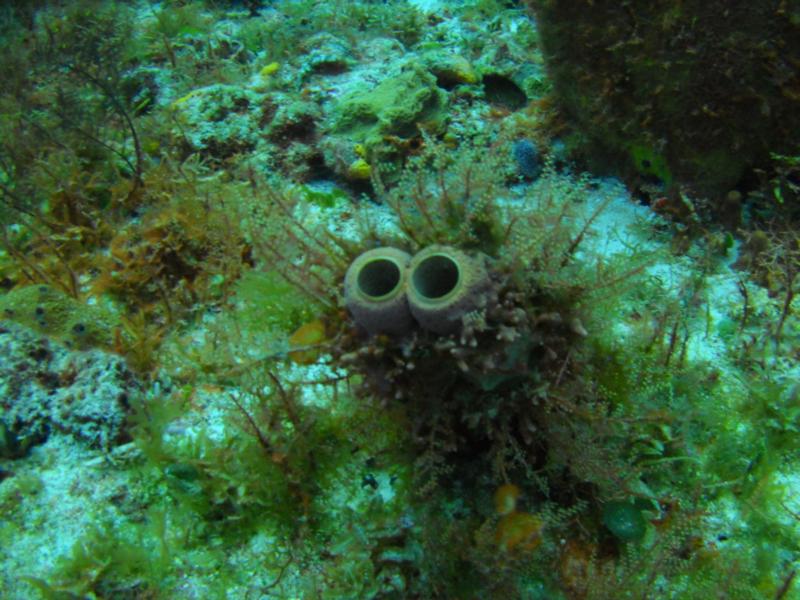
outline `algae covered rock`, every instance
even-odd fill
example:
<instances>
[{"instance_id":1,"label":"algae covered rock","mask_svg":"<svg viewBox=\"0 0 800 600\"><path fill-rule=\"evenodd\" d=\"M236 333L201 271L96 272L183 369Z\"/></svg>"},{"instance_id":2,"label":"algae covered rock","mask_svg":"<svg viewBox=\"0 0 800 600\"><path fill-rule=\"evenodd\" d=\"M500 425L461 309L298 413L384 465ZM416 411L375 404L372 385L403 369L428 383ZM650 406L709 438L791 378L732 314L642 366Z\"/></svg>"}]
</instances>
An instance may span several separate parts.
<instances>
[{"instance_id":1,"label":"algae covered rock","mask_svg":"<svg viewBox=\"0 0 800 600\"><path fill-rule=\"evenodd\" d=\"M328 75L341 73L347 70L356 63L354 59L351 44L342 37L335 36L327 32L320 32L305 40L302 46L303 53L303 66L301 70L303 75L314 74Z\"/></svg>"},{"instance_id":2,"label":"algae covered rock","mask_svg":"<svg viewBox=\"0 0 800 600\"><path fill-rule=\"evenodd\" d=\"M98 307L84 304L68 296L64 293L48 285L35 285L13 290L0 298L0 319L13 321L60 342L69 347L83 349L91 347L110 347L113 341L113 321L107 313Z\"/></svg>"},{"instance_id":3,"label":"algae covered rock","mask_svg":"<svg viewBox=\"0 0 800 600\"><path fill-rule=\"evenodd\" d=\"M422 59L428 69L436 77L438 85L445 89L451 89L459 85L468 84L475 84L480 81L480 77L473 64L462 55L454 52L447 52L439 50L425 52Z\"/></svg>"},{"instance_id":4,"label":"algae covered rock","mask_svg":"<svg viewBox=\"0 0 800 600\"><path fill-rule=\"evenodd\" d=\"M362 144L370 158L382 158L402 150L404 143L420 136L421 131L438 132L444 128L448 100L445 92L438 87L436 77L420 64L413 62L405 65L401 72L384 80L371 90L356 90L346 95L337 106L332 129L335 134L343 137L354 143Z\"/></svg>"},{"instance_id":5,"label":"algae covered rock","mask_svg":"<svg viewBox=\"0 0 800 600\"><path fill-rule=\"evenodd\" d=\"M31 447L43 442L55 431L65 433L93 447L107 449L128 439L127 418L133 398L140 393L140 384L121 357L98 350L74 351L23 326L9 321L1 321L0 327L0 456L15 458L26 454Z\"/></svg>"},{"instance_id":6,"label":"algae covered rock","mask_svg":"<svg viewBox=\"0 0 800 600\"><path fill-rule=\"evenodd\" d=\"M667 184L679 184L698 193L720 198L756 168L767 166L771 152L790 153L796 149L796 133L800 124L800 30L800 8L784 3L731 3L720 0L706 1L639 3L528 0L535 13L556 100L577 133L573 142L597 168L605 168L633 179L656 178Z\"/></svg>"},{"instance_id":7,"label":"algae covered rock","mask_svg":"<svg viewBox=\"0 0 800 600\"><path fill-rule=\"evenodd\" d=\"M232 85L216 84L194 90L173 102L172 106L179 124L175 132L176 136L181 136L191 151L199 152L208 157L221 160L251 150L255 147L263 115L262 96L252 90Z\"/></svg>"}]
</instances>

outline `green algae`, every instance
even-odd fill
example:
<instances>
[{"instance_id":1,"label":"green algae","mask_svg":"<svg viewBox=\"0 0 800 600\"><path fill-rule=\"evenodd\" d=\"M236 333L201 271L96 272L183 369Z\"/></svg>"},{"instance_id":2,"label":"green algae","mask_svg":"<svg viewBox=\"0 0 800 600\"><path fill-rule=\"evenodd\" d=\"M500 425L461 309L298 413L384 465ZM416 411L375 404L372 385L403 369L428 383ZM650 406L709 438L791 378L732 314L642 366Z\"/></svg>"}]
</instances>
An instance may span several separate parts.
<instances>
[{"instance_id":1,"label":"green algae","mask_svg":"<svg viewBox=\"0 0 800 600\"><path fill-rule=\"evenodd\" d=\"M99 307L82 303L48 285L36 285L15 289L0 298L0 317L12 320L40 333L61 341L73 348L84 349L97 346L108 348L113 346L115 321L109 313Z\"/></svg>"}]
</instances>

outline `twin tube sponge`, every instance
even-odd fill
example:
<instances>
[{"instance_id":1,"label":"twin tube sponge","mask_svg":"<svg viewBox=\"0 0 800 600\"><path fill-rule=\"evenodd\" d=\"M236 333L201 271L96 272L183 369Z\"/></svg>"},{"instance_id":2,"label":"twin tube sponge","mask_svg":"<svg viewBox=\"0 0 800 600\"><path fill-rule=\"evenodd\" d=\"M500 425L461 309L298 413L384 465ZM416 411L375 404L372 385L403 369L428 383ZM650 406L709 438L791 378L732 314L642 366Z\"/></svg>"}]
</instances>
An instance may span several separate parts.
<instances>
[{"instance_id":1,"label":"twin tube sponge","mask_svg":"<svg viewBox=\"0 0 800 600\"><path fill-rule=\"evenodd\" d=\"M345 275L344 290L345 305L357 323L370 334L402 335L409 332L416 322L425 330L444 335L458 332L462 325L462 317L484 305L490 282L483 254L471 256L453 246L433 245L425 248L413 256L397 248L387 247L376 248L363 253L352 262Z\"/></svg>"}]
</instances>

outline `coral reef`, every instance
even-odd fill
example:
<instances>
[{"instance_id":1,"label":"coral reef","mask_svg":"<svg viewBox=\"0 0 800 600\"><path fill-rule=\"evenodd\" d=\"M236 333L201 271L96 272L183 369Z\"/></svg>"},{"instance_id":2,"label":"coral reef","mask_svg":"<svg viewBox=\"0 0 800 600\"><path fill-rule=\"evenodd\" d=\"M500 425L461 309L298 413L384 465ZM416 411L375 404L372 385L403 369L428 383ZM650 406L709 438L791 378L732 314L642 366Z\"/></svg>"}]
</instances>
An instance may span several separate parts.
<instances>
[{"instance_id":1,"label":"coral reef","mask_svg":"<svg viewBox=\"0 0 800 600\"><path fill-rule=\"evenodd\" d=\"M4 598L520 598L568 600L623 598L791 598L797 591L800 466L798 391L798 157L783 136L793 122L793 7L666 5L531 2L543 18L535 21L522 3L500 0L279 1L265 2L75 0L9 4L0 8L0 397L0 586ZM610 165L627 183L603 176ZM732 21L750 17L732 37Z\"/></svg>"}]
</instances>

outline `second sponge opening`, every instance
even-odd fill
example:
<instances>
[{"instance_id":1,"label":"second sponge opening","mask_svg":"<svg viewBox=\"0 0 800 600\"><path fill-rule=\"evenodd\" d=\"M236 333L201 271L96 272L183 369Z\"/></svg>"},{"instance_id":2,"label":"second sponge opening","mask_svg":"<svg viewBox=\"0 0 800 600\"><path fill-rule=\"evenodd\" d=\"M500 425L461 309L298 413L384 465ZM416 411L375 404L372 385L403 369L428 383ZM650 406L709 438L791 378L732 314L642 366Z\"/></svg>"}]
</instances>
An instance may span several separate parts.
<instances>
[{"instance_id":1,"label":"second sponge opening","mask_svg":"<svg viewBox=\"0 0 800 600\"><path fill-rule=\"evenodd\" d=\"M419 295L432 300L443 298L453 291L457 287L460 276L460 270L457 262L450 257L442 254L428 256L418 264L412 274L412 284Z\"/></svg>"}]
</instances>

